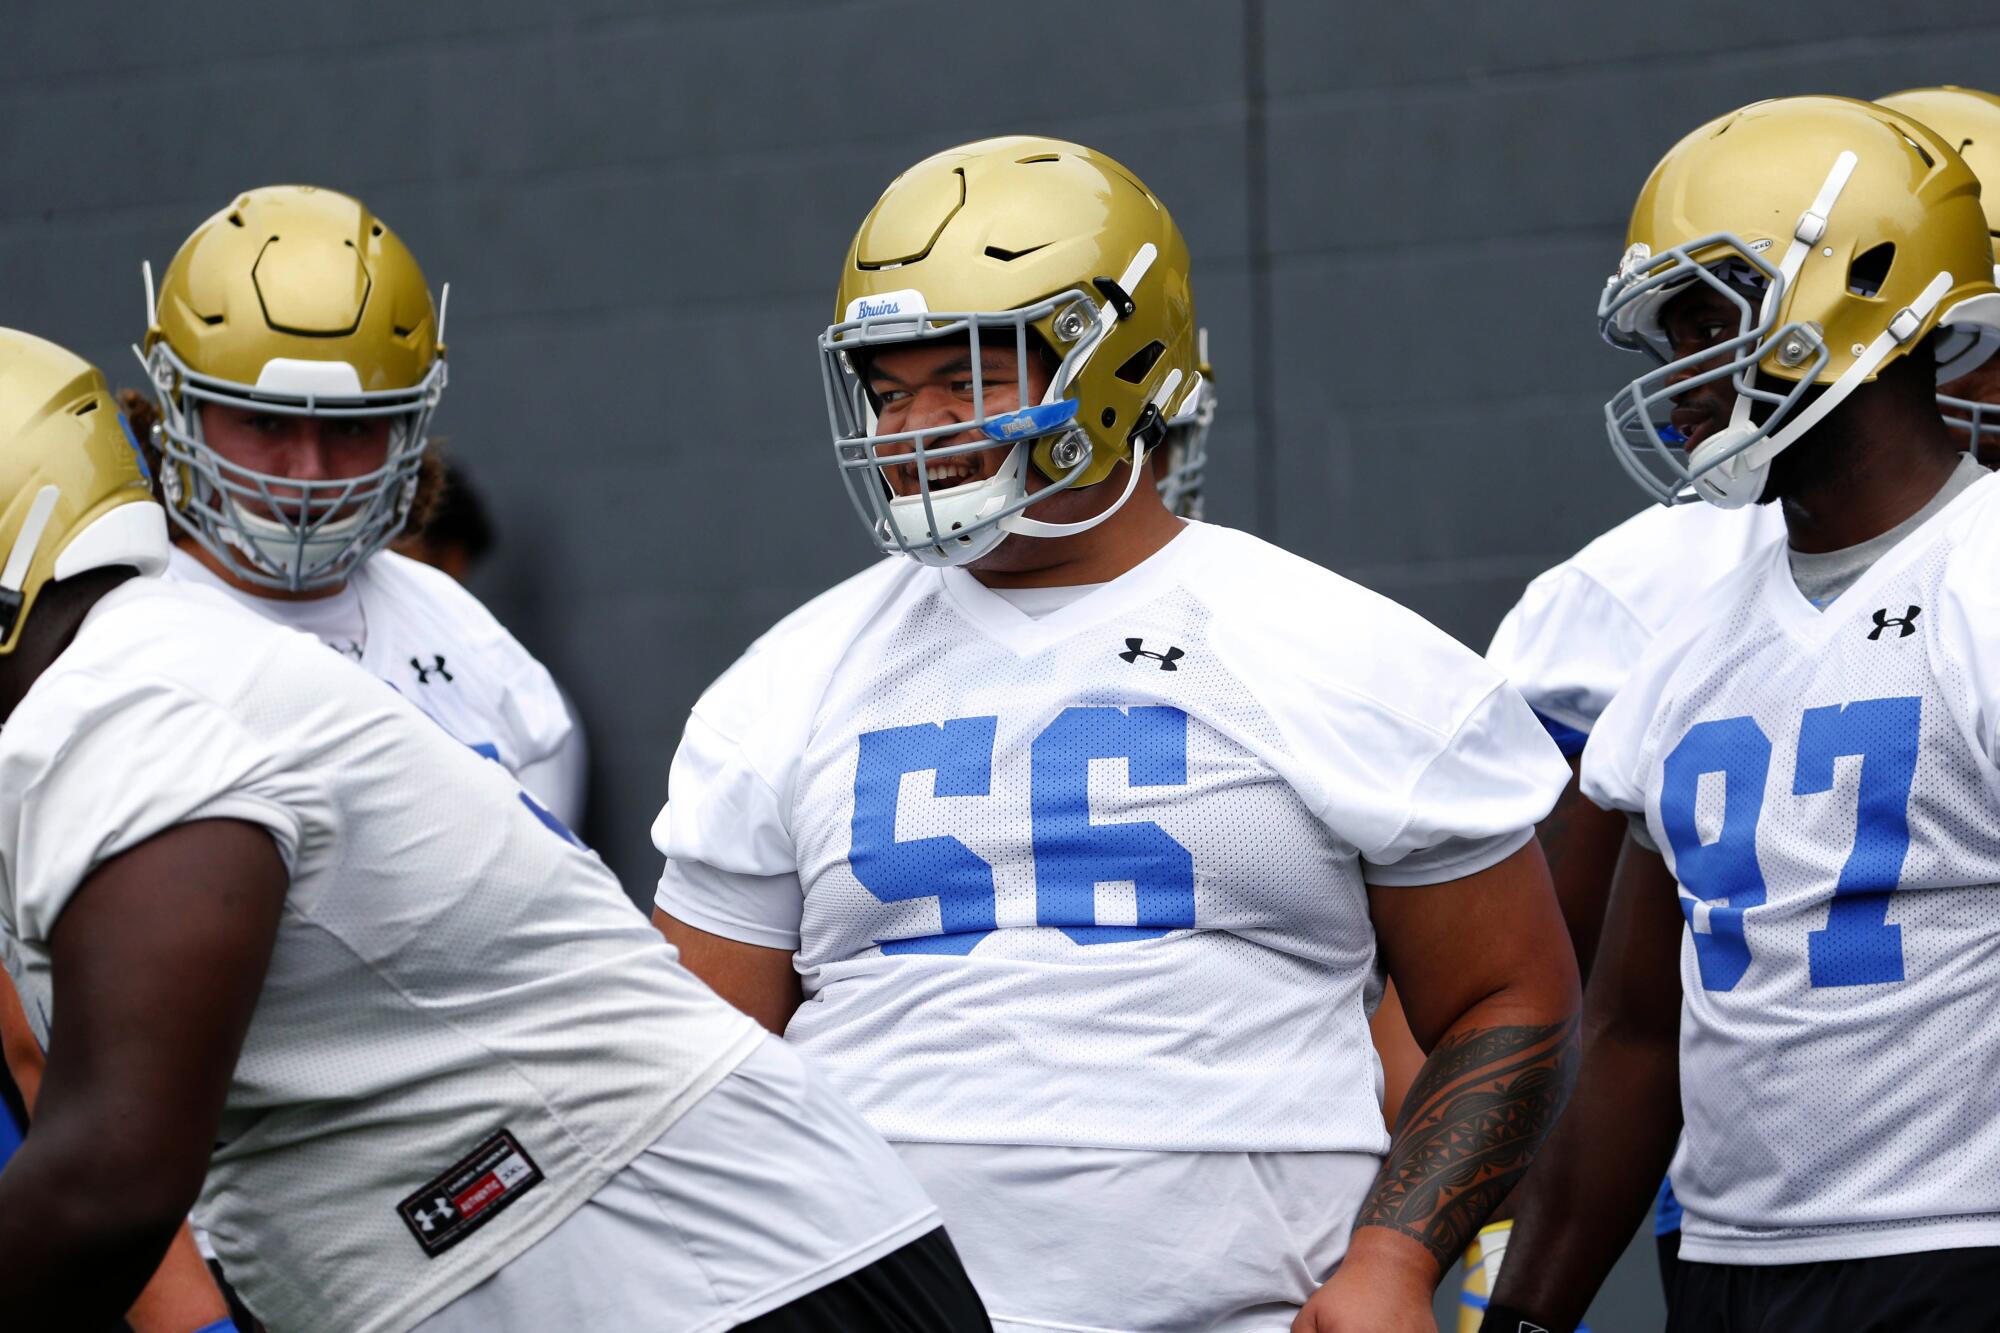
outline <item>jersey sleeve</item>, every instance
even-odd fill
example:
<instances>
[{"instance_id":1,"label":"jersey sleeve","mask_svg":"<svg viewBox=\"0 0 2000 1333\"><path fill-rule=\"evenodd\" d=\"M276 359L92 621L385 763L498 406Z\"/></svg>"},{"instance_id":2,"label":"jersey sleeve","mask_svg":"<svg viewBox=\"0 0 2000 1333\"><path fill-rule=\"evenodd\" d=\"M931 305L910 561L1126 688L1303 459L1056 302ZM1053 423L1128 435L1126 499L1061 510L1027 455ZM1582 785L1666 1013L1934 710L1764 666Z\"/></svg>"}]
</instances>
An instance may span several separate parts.
<instances>
[{"instance_id":1,"label":"jersey sleeve","mask_svg":"<svg viewBox=\"0 0 2000 1333\"><path fill-rule=\"evenodd\" d=\"M1514 688L1497 682L1401 792L1401 820L1387 838L1362 849L1365 879L1376 885L1397 886L1445 882L1486 869L1525 845L1535 824L1548 813L1569 777L1568 769L1549 737Z\"/></svg>"},{"instance_id":2,"label":"jersey sleeve","mask_svg":"<svg viewBox=\"0 0 2000 1333\"><path fill-rule=\"evenodd\" d=\"M1487 652L1486 659L1507 676L1567 756L1579 754L1594 726L1652 637L1643 622L1609 590L1581 570L1564 565L1536 579L1503 620Z\"/></svg>"},{"instance_id":3,"label":"jersey sleeve","mask_svg":"<svg viewBox=\"0 0 2000 1333\"><path fill-rule=\"evenodd\" d=\"M312 775L288 769L219 705L169 681L114 681L74 674L47 682L54 688L37 696L10 721L0 776L0 832L13 853L16 926L24 940L44 943L74 893L99 865L172 827L201 819L226 818L252 823L269 831L291 875L305 846L333 825L331 801Z\"/></svg>"},{"instance_id":4,"label":"jersey sleeve","mask_svg":"<svg viewBox=\"0 0 2000 1333\"><path fill-rule=\"evenodd\" d=\"M1492 665L1411 611L1337 575L1260 545L1235 566L1228 581L1213 577L1196 584L1215 618L1209 635L1232 674L1249 689L1284 739L1284 753L1269 756L1320 821L1359 856L1370 882L1424 884L1459 878L1511 853L1552 806L1571 775L1567 764L1528 706ZM1311 616L1297 613L1301 600L1312 607Z\"/></svg>"},{"instance_id":5,"label":"jersey sleeve","mask_svg":"<svg viewBox=\"0 0 2000 1333\"><path fill-rule=\"evenodd\" d=\"M723 730L698 704L670 767L667 801L653 827L654 844L666 859L655 902L661 910L696 927L740 942L776 948L797 949L804 901L792 835L777 786L752 761L744 745ZM717 688L736 687L726 676Z\"/></svg>"}]
</instances>

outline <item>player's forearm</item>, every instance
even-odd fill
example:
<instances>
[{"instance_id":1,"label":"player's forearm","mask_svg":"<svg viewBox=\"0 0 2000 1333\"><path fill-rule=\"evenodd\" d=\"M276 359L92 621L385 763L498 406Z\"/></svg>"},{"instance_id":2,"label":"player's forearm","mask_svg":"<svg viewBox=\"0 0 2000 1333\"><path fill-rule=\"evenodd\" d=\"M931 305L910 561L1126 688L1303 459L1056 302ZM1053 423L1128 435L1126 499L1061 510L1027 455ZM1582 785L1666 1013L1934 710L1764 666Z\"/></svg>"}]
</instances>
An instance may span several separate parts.
<instances>
[{"instance_id":1,"label":"player's forearm","mask_svg":"<svg viewBox=\"0 0 2000 1333\"><path fill-rule=\"evenodd\" d=\"M23 1327L112 1326L137 1301L185 1218L194 1193L162 1186L143 1157L88 1143L89 1135L64 1133L46 1121L38 1125L0 1176L0 1308Z\"/></svg>"},{"instance_id":2,"label":"player's forearm","mask_svg":"<svg viewBox=\"0 0 2000 1333\"><path fill-rule=\"evenodd\" d=\"M1525 1312L1555 1330L1576 1325L1643 1217L1670 1160L1679 1130L1677 1050L1670 1036L1609 1032L1594 1023L1584 1047L1583 1072L1566 1112L1515 1197L1516 1220L1494 1303Z\"/></svg>"},{"instance_id":3,"label":"player's forearm","mask_svg":"<svg viewBox=\"0 0 2000 1333\"><path fill-rule=\"evenodd\" d=\"M1575 1076L1577 1044L1573 989L1558 998L1539 998L1504 992L1470 1008L1439 1040L1408 1093L1383 1167L1356 1221L1357 1246L1367 1229L1380 1228L1415 1241L1419 1245L1370 1249L1380 1262L1406 1268L1428 1264L1427 1282L1433 1286L1500 1202L1515 1187L1559 1114Z\"/></svg>"}]
</instances>

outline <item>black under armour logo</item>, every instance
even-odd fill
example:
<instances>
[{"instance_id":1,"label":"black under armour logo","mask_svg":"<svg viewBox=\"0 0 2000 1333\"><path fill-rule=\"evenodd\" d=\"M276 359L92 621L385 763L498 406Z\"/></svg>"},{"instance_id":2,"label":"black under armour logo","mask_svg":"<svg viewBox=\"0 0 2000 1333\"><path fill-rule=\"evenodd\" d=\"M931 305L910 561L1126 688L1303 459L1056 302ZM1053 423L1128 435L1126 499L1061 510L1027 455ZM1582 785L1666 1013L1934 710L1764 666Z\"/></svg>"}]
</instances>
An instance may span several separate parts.
<instances>
[{"instance_id":1,"label":"black under armour logo","mask_svg":"<svg viewBox=\"0 0 2000 1333\"><path fill-rule=\"evenodd\" d=\"M434 654L434 664L426 668L417 657L410 657L409 663L417 675L419 684L429 684L431 675L436 674L447 682L453 681L455 677L445 668L445 658L440 654Z\"/></svg>"},{"instance_id":2,"label":"black under armour logo","mask_svg":"<svg viewBox=\"0 0 2000 1333\"><path fill-rule=\"evenodd\" d=\"M1116 655L1126 662L1134 663L1141 657L1159 661L1161 671L1174 671L1178 669L1176 662L1186 655L1180 647L1170 646L1165 653L1150 652L1143 648L1143 638L1127 638L1125 642L1127 646L1127 650Z\"/></svg>"},{"instance_id":3,"label":"black under armour logo","mask_svg":"<svg viewBox=\"0 0 2000 1333\"><path fill-rule=\"evenodd\" d=\"M1899 629L1897 637L1907 637L1915 632L1915 622L1922 609L1916 605L1909 605L1904 615L1899 618L1890 618L1887 608L1880 608L1873 612L1874 629L1868 633L1867 638L1871 641L1878 641L1884 631L1893 626Z\"/></svg>"}]
</instances>

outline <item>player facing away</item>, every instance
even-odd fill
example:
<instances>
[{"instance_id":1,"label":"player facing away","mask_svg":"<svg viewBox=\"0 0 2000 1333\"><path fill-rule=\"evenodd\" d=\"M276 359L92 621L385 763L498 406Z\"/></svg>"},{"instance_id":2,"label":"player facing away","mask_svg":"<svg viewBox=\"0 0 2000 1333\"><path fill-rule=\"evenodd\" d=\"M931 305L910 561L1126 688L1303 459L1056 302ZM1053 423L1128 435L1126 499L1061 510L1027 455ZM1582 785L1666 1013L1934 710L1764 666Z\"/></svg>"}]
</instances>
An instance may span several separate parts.
<instances>
[{"instance_id":1,"label":"player facing away","mask_svg":"<svg viewBox=\"0 0 2000 1333\"><path fill-rule=\"evenodd\" d=\"M505 766L555 816L575 828L582 804L579 772L562 755L576 728L551 676L469 591L440 571L381 548L402 530L418 492L430 420L446 384L443 314L404 241L359 201L331 190L279 185L245 192L197 228L176 253L155 294L148 271L148 328L138 351L160 414L150 440L160 455L161 497L179 532L166 576L218 589L268 619L313 635L398 689L454 736Z\"/></svg>"},{"instance_id":2,"label":"player facing away","mask_svg":"<svg viewBox=\"0 0 2000 1333\"><path fill-rule=\"evenodd\" d=\"M1436 1280L1530 1157L1569 1080L1575 979L1532 828L1566 777L1559 755L1516 694L1483 662L1401 607L1245 534L1175 518L1140 479L1162 430L1199 404L1187 248L1162 204L1118 162L1069 142L1016 136L969 144L922 161L892 183L855 235L820 350L839 470L883 560L778 623L700 698L676 755L655 837L666 858L655 917L694 970L813 1058L892 1142L939 1204L999 1328L1429 1330ZM1383 1123L1367 1021L1386 964L1434 1055L1393 1135Z\"/></svg>"},{"instance_id":3,"label":"player facing away","mask_svg":"<svg viewBox=\"0 0 2000 1333\"><path fill-rule=\"evenodd\" d=\"M166 522L100 376L79 359L22 333L0 332L0 860L0 948L47 1058L33 1129L0 1178L0 1304L11 1327L95 1327L126 1309L200 1190L215 1244L248 1304L273 1329L472 1331L606 1328L950 1330L985 1327L984 1315L929 1202L890 1149L790 1051L690 977L605 870L497 765L480 758L351 662L205 588L145 577L167 562Z\"/></svg>"},{"instance_id":4,"label":"player facing away","mask_svg":"<svg viewBox=\"0 0 2000 1333\"><path fill-rule=\"evenodd\" d=\"M2000 625L1990 574L2000 556L2000 491L1939 416L1937 366L1972 359L2000 322L1988 232L1973 174L1944 138L1913 120L1869 103L1817 97L1761 102L1705 125L1668 152L1638 197L1625 253L1598 312L1608 340L1659 362L1612 398L1606 417L1614 445L1661 498L1686 490L1723 507L1775 501L1788 531L1701 595L1655 638L1596 724L1584 753L1582 788L1595 803L1632 816L1591 983L1583 1070L1572 1105L1524 1186L1518 1223L1486 1329L1571 1328L1646 1208L1668 1159L1684 1218L1669 1329L1988 1328L1987 1278L2000 1258L2000 1044L1990 1021L2000 942L1991 908L2000 871L2000 680L1994 660Z\"/></svg>"},{"instance_id":5,"label":"player facing away","mask_svg":"<svg viewBox=\"0 0 2000 1333\"><path fill-rule=\"evenodd\" d=\"M1486 656L1506 673L1575 764L1595 723L1654 637L1683 609L1703 598L1708 586L1785 532L1780 507L1767 502L1730 509L1700 503L1652 507L1592 541L1573 557L1536 578L1503 621ZM1593 805L1573 782L1538 830L1587 980L1616 859L1624 838L1626 818ZM1876 100L1924 122L1958 149L1979 180L2000 182L2000 98L1960 87L1914 89ZM1989 468L2000 454L2000 357L1962 368L1979 350L1961 340L1939 366L1938 406L1962 442ZM1669 1289L1679 1244L1680 1210L1669 1185L1663 1185L1654 1223L1664 1285ZM1483 1281L1468 1284L1480 1305L1497 1275L1508 1223L1498 1222L1483 1232ZM1994 219L1994 192L1982 191L1997 262L2000 267L2000 225Z\"/></svg>"}]
</instances>

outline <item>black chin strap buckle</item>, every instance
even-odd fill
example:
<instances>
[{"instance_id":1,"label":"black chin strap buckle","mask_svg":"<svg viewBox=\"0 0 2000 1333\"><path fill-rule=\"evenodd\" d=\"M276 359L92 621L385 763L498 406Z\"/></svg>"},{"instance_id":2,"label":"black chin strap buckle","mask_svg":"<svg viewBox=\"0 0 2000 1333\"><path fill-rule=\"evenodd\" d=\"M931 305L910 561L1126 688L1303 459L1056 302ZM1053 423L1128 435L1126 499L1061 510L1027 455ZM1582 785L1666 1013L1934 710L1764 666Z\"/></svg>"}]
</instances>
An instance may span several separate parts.
<instances>
[{"instance_id":1,"label":"black chin strap buckle","mask_svg":"<svg viewBox=\"0 0 2000 1333\"><path fill-rule=\"evenodd\" d=\"M1120 320L1130 318L1136 311L1136 304L1114 278L1099 276L1092 279L1093 285L1112 303Z\"/></svg>"},{"instance_id":2,"label":"black chin strap buckle","mask_svg":"<svg viewBox=\"0 0 2000 1333\"><path fill-rule=\"evenodd\" d=\"M1150 454L1157 450L1168 432L1166 423L1156 404L1148 403L1141 413L1127 440L1142 445L1145 453Z\"/></svg>"}]
</instances>

